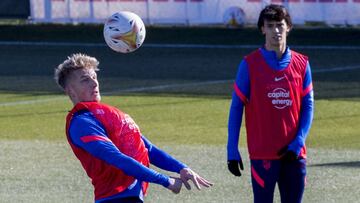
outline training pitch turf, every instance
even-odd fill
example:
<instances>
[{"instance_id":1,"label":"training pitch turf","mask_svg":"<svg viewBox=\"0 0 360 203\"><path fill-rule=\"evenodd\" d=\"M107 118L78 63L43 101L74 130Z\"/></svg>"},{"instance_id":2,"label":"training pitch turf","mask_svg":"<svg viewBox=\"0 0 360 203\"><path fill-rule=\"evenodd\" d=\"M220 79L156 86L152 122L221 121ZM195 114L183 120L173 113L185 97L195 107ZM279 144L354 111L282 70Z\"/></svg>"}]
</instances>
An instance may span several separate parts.
<instances>
[{"instance_id":1,"label":"training pitch turf","mask_svg":"<svg viewBox=\"0 0 360 203\"><path fill-rule=\"evenodd\" d=\"M252 202L252 196L248 158L245 159L245 170L242 178L235 178L226 170L226 157L227 119L233 80L236 74L237 66L244 54L249 53L253 48L230 47L184 48L176 47L170 48L146 46L152 44L170 43L197 44L255 45L262 44L253 30L198 29L193 30L177 28L174 30L149 28L148 39L141 49L132 54L122 55L110 51L99 38L98 27L80 27L55 27L52 33L47 28L41 33L42 28L24 27L24 36L16 32L17 28L11 27L0 27L2 38L13 43L0 43L0 122L0 182L0 202L91 202L93 197L91 184L67 143L64 132L65 117L72 104L68 100L55 85L52 78L53 69L71 53L82 52L95 56L100 60L100 70L99 77L104 102L118 107L133 117L143 132L151 141L186 163L215 184L213 188L200 191L183 191L178 195L174 195L160 186L151 185L146 202ZM312 68L316 102L314 122L307 143L309 151L307 184L303 202L358 202L360 198L360 158L360 126L360 43L354 39L353 44L334 39L342 33L345 40L358 32L358 30L328 30L318 31L327 33L330 38L324 39L314 34L316 30L304 30L292 33L290 40L296 50L309 55ZM78 42L89 44L44 44L38 43L19 45L17 40L29 41ZM247 157L244 129L242 130L240 147L243 157ZM76 38L73 30L81 34L89 33L86 40ZM230 37L240 33L241 37L235 36L233 42ZM5 33L16 33L13 38ZM55 33L62 29L60 36ZM249 40L241 40L250 35ZM279 202L278 194L275 201Z\"/></svg>"}]
</instances>

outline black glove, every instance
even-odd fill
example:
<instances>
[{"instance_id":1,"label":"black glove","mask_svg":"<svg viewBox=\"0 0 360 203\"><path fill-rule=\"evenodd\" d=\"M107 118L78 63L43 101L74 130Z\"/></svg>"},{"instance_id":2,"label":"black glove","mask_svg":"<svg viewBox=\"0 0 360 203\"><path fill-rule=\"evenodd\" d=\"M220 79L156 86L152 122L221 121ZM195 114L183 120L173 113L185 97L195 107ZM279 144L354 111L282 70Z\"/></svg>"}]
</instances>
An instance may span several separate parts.
<instances>
[{"instance_id":1,"label":"black glove","mask_svg":"<svg viewBox=\"0 0 360 203\"><path fill-rule=\"evenodd\" d=\"M294 161L299 159L298 155L294 152L288 149L287 145L286 147L282 148L278 153L279 157L280 155L280 160L282 161L289 162Z\"/></svg>"},{"instance_id":2,"label":"black glove","mask_svg":"<svg viewBox=\"0 0 360 203\"><path fill-rule=\"evenodd\" d=\"M228 163L228 168L231 173L236 176L241 176L241 171L240 173L239 167L239 165L241 170L243 170L244 169L242 160L241 157L239 161L237 160L228 160L227 165Z\"/></svg>"}]
</instances>

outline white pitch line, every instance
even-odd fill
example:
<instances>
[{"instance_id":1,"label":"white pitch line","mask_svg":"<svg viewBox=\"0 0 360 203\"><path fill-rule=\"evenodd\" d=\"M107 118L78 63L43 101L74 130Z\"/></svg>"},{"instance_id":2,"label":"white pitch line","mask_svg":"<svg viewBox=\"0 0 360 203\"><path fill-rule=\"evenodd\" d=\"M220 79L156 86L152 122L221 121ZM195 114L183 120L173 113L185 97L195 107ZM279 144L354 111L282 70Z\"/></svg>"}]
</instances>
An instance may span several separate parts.
<instances>
[{"instance_id":1,"label":"white pitch line","mask_svg":"<svg viewBox=\"0 0 360 203\"><path fill-rule=\"evenodd\" d=\"M197 82L191 83L185 83L171 84L161 85L146 87L139 87L126 89L122 90L112 91L104 93L104 95L107 95L117 93L135 92L139 92L153 90L161 90L171 88L191 87L195 86L208 85L215 84L219 84L231 82L234 80L216 80L214 81Z\"/></svg>"},{"instance_id":2,"label":"white pitch line","mask_svg":"<svg viewBox=\"0 0 360 203\"><path fill-rule=\"evenodd\" d=\"M232 80L215 80L213 81L196 82L190 83L180 83L160 85L147 87L137 87L112 91L110 91L102 93L104 95L109 95L119 93L124 93L139 92L153 90L162 90L170 88L192 87L195 86L208 85L215 84L230 83L234 81ZM23 105L42 103L52 101L56 101L62 99L66 100L64 99L67 97L61 97L57 96L52 98L28 100L11 102L0 103L0 107L10 106ZM348 66L344 67L338 67L326 69L320 69L314 70L311 72L315 73L319 73L334 72L351 70L360 69L360 66Z\"/></svg>"},{"instance_id":3,"label":"white pitch line","mask_svg":"<svg viewBox=\"0 0 360 203\"><path fill-rule=\"evenodd\" d=\"M17 46L60 46L58 47L67 46L73 46L90 47L104 47L107 45L104 43L89 43L71 42L46 42L28 41L0 41L0 45Z\"/></svg>"},{"instance_id":4,"label":"white pitch line","mask_svg":"<svg viewBox=\"0 0 360 203\"><path fill-rule=\"evenodd\" d=\"M350 70L360 69L360 65L355 65L357 66L348 66L342 67L328 68L324 69L326 68L320 69L312 70L313 73L318 73L333 72L343 71Z\"/></svg>"},{"instance_id":5,"label":"white pitch line","mask_svg":"<svg viewBox=\"0 0 360 203\"><path fill-rule=\"evenodd\" d=\"M185 83L187 84L181 83L175 84L161 85L146 87L139 87L124 89L122 89L114 91L110 91L102 93L102 95L109 95L117 93L124 93L139 92L153 90L159 90L171 88L188 87L213 84L218 84L230 82L233 80L216 80L214 81L197 82L191 83ZM21 101L10 102L0 103L0 107L10 106L23 105L34 104L47 102L52 101L58 101L64 99L64 100L68 97L61 97L57 96L57 97L42 99L27 100Z\"/></svg>"},{"instance_id":6,"label":"white pitch line","mask_svg":"<svg viewBox=\"0 0 360 203\"><path fill-rule=\"evenodd\" d=\"M61 97L57 96L55 97L43 99L39 99L29 100L20 101L8 102L0 103L0 107L13 106L19 105L23 105L34 104L47 102L52 101L58 101L62 99L66 100L65 99L65 97Z\"/></svg>"},{"instance_id":7,"label":"white pitch line","mask_svg":"<svg viewBox=\"0 0 360 203\"><path fill-rule=\"evenodd\" d=\"M145 43L142 47L157 48L189 48L212 49L255 49L259 47L259 45L224 45L218 44L220 45L198 44L168 44L148 43L150 44ZM71 42L45 42L29 41L31 42L25 41L0 41L0 45L15 46L66 46L89 47L106 47L106 43L93 43ZM317 49L330 50L334 49L351 50L359 50L360 46L343 46L321 45L293 45L292 48L305 49Z\"/></svg>"}]
</instances>

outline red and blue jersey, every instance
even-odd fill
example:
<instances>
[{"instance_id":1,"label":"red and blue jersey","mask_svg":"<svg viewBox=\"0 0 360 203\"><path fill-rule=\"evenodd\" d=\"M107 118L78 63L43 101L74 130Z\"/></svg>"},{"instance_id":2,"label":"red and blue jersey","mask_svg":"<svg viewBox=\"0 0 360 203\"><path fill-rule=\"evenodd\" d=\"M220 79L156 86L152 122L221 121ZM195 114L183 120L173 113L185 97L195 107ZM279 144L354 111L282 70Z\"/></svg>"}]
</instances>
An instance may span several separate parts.
<instances>
[{"instance_id":1,"label":"red and blue jersey","mask_svg":"<svg viewBox=\"0 0 360 203\"><path fill-rule=\"evenodd\" d=\"M288 48L280 60L277 59L275 52L268 51L263 48L253 52L244 59L240 65L238 74L234 86L234 91L232 103L230 111L229 121L228 160L237 160L241 157L237 148L243 108L245 106L245 113L247 136L247 140L250 159L279 159L278 151L284 147L287 146L301 157L306 158L306 154L305 139L308 133L311 123L313 111L313 100L311 76L310 68L307 57L296 52L292 51Z\"/></svg>"},{"instance_id":2,"label":"red and blue jersey","mask_svg":"<svg viewBox=\"0 0 360 203\"><path fill-rule=\"evenodd\" d=\"M97 203L103 200L124 197L137 196L143 199L142 195L146 193L148 182L156 183L167 187L169 183L169 177L159 173L149 168L150 162L163 169L177 173L186 166L159 149L143 136L141 134L139 128L130 116L113 107L97 102L82 102L75 105L68 115L67 118L66 130L69 143L74 153L81 163L87 174L91 179L94 187L95 199Z\"/></svg>"}]
</instances>

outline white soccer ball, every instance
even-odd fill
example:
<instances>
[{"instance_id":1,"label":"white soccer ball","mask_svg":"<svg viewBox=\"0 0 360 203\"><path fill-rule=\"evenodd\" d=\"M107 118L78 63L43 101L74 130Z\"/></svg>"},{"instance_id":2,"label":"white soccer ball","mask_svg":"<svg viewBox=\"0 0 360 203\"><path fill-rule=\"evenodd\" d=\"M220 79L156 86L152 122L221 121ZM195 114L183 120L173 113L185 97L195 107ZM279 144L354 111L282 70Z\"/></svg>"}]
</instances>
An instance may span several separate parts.
<instances>
[{"instance_id":1,"label":"white soccer ball","mask_svg":"<svg viewBox=\"0 0 360 203\"><path fill-rule=\"evenodd\" d=\"M143 22L139 16L134 13L126 11L122 11L114 14L105 21L103 33L106 44L113 50L117 52L126 53L132 52L136 50L143 44L145 37L146 33L145 26Z\"/></svg>"}]
</instances>

